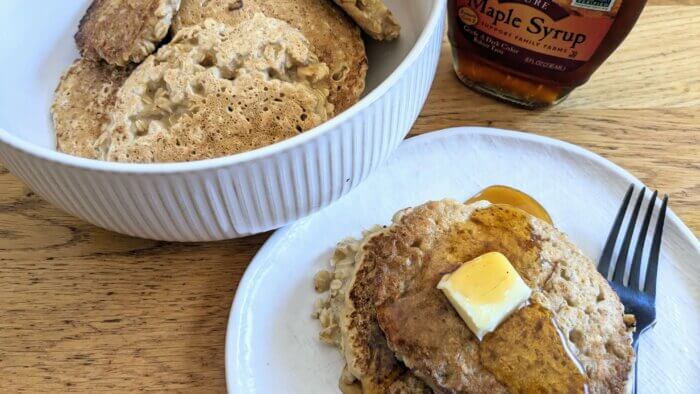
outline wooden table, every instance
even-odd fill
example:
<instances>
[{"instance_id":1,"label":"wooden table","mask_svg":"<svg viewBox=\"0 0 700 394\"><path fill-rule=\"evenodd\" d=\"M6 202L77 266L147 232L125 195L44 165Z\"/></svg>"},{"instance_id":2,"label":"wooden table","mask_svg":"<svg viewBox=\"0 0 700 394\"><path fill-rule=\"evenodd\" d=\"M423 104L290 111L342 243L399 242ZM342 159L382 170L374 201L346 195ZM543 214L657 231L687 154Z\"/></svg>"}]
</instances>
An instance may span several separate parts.
<instances>
[{"instance_id":1,"label":"wooden table","mask_svg":"<svg viewBox=\"0 0 700 394\"><path fill-rule=\"evenodd\" d=\"M237 284L247 265L269 234L216 243L178 244L135 239L104 231L61 212L30 191L12 175L0 169L0 392L33 391L111 391L130 392L143 389L196 392L224 392L224 345L227 316ZM453 126L478 125L516 129L554 137L584 146L629 170L648 185L670 195L672 208L697 235L700 229L700 0L652 0L630 37L592 79L561 105L548 111L531 112L513 108L477 95L459 85L449 65L449 47L445 44L433 90L411 135Z\"/></svg>"}]
</instances>

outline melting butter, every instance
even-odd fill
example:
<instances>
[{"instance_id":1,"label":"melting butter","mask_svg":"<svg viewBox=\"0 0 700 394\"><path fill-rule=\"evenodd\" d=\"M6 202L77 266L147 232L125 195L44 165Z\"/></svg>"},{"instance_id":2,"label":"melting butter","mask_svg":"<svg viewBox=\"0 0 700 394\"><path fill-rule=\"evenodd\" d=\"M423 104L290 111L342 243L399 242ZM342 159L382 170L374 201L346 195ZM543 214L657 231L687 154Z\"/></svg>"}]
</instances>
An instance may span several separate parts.
<instances>
[{"instance_id":1,"label":"melting butter","mask_svg":"<svg viewBox=\"0 0 700 394\"><path fill-rule=\"evenodd\" d=\"M456 270L449 274L444 275L437 287L441 290L473 333L481 340L485 334L494 330L504 319L525 302L529 298L531 291L507 258L499 252L491 252L482 255L468 262L464 263Z\"/></svg>"}]
</instances>

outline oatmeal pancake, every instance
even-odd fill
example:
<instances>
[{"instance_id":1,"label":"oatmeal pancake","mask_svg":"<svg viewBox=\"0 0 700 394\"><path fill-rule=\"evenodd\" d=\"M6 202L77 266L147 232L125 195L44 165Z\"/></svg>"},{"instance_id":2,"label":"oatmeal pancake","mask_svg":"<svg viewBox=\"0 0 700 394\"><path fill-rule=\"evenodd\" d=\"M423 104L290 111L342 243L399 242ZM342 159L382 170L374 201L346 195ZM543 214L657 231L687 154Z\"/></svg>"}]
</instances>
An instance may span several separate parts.
<instances>
[{"instance_id":1,"label":"oatmeal pancake","mask_svg":"<svg viewBox=\"0 0 700 394\"><path fill-rule=\"evenodd\" d=\"M530 302L551 312L557 327L561 332L563 344L581 364L591 393L624 392L634 358L631 342L631 329L623 320L624 310L619 298L589 259L560 232L548 224L516 208L481 201L468 205L445 199L408 209L397 215L389 228L368 240L363 247L361 259L371 261L376 272L376 292L375 305L378 322L387 340L388 346L412 372L438 391L481 393L506 392L506 386L482 363L481 344L436 286L444 274L454 271L461 264L493 250L503 253L533 292ZM510 351L526 351L515 346Z\"/></svg>"},{"instance_id":2,"label":"oatmeal pancake","mask_svg":"<svg viewBox=\"0 0 700 394\"><path fill-rule=\"evenodd\" d=\"M82 56L91 60L97 60L101 59L111 64L119 66L127 66L130 62L139 63L152 53L168 33L173 17L180 5L180 0L94 0L80 22L79 29L75 36L76 42Z\"/></svg>"},{"instance_id":3,"label":"oatmeal pancake","mask_svg":"<svg viewBox=\"0 0 700 394\"><path fill-rule=\"evenodd\" d=\"M234 26L260 12L267 16L283 20L299 30L310 42L320 61L328 65L331 78L329 101L335 106L335 114L340 113L358 101L365 87L365 80L367 69L367 60L364 44L359 29L344 12L328 0L182 0L181 7L173 23L174 30L178 31L184 27L199 23L208 18Z\"/></svg>"},{"instance_id":4,"label":"oatmeal pancake","mask_svg":"<svg viewBox=\"0 0 700 394\"><path fill-rule=\"evenodd\" d=\"M334 110L328 99L330 77L327 65L319 60L310 44L299 31L283 21L258 14L234 27L212 20L180 30L172 41L136 68L119 91L112 122L98 142L104 160L128 162L178 162L212 158L250 150L274 143L301 133L327 120Z\"/></svg>"},{"instance_id":5,"label":"oatmeal pancake","mask_svg":"<svg viewBox=\"0 0 700 394\"><path fill-rule=\"evenodd\" d=\"M400 25L392 13L385 4L383 0L335 0L333 1L346 11L350 16L361 28L366 33L375 40L392 40L397 38L400 33Z\"/></svg>"},{"instance_id":6,"label":"oatmeal pancake","mask_svg":"<svg viewBox=\"0 0 700 394\"><path fill-rule=\"evenodd\" d=\"M374 270L371 262L360 258L362 247L370 238L381 232L379 227L365 233L363 241L349 238L339 243L332 258L330 271L323 270L316 275L314 284L317 291L328 292L326 297L318 300L314 316L320 320L321 328L320 339L324 342L338 347L346 360L346 365L340 378L340 389L344 394L361 393L431 393L430 388L408 370L394 355L387 345L385 337L377 322L374 304Z\"/></svg>"},{"instance_id":7,"label":"oatmeal pancake","mask_svg":"<svg viewBox=\"0 0 700 394\"><path fill-rule=\"evenodd\" d=\"M110 115L114 108L117 92L131 72L131 68L118 68L100 61L93 61L81 58L75 61L64 73L56 90L51 108L53 124L57 139L57 149L62 152L77 156L95 159L99 157L99 152L95 147L95 142L110 121Z\"/></svg>"}]
</instances>

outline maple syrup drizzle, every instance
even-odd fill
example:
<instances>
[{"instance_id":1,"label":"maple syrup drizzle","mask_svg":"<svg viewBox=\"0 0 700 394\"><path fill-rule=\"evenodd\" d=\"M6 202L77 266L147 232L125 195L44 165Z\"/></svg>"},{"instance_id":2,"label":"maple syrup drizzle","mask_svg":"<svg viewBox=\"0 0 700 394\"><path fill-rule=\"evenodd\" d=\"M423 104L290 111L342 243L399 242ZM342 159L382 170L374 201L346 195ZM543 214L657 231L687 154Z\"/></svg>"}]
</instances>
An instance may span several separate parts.
<instances>
[{"instance_id":1,"label":"maple syrup drizzle","mask_svg":"<svg viewBox=\"0 0 700 394\"><path fill-rule=\"evenodd\" d=\"M530 304L514 313L493 332L486 335L480 344L479 353L482 365L512 392L523 393L548 392L567 393L587 393L587 378L580 363L570 350L550 311L537 304Z\"/></svg>"},{"instance_id":2,"label":"maple syrup drizzle","mask_svg":"<svg viewBox=\"0 0 700 394\"><path fill-rule=\"evenodd\" d=\"M467 204L481 200L485 200L495 204L505 204L513 206L522 210L550 224L553 224L551 217L542 205L533 198L525 193L512 187L500 185L493 185L484 189L466 201Z\"/></svg>"}]
</instances>

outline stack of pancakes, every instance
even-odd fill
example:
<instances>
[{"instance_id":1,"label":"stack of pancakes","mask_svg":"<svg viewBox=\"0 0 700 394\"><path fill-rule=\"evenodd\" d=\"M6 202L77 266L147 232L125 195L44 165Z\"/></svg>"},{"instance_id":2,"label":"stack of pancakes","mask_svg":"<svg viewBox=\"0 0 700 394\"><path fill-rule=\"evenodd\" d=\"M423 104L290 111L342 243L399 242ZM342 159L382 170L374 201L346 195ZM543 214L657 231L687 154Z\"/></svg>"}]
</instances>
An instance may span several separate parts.
<instances>
[{"instance_id":1,"label":"stack of pancakes","mask_svg":"<svg viewBox=\"0 0 700 394\"><path fill-rule=\"evenodd\" d=\"M365 87L367 60L360 27L377 40L389 40L398 37L399 25L381 0L344 1L312 0L94 0L80 23L75 39L82 56L63 75L56 91L52 112L58 150L74 155L105 160L131 162L168 162L206 159L253 149L285 139L319 125L357 102Z\"/></svg>"},{"instance_id":2,"label":"stack of pancakes","mask_svg":"<svg viewBox=\"0 0 700 394\"><path fill-rule=\"evenodd\" d=\"M328 293L318 301L313 315L321 321L321 341L337 346L345 357L346 367L340 374L340 387L344 393L442 393L548 392L552 382L546 380L549 371L533 371L527 378L495 376L485 363L494 362L494 354L480 354L480 343L436 285L444 274L452 272L462 264L488 252L498 251L506 256L532 291L529 303L549 311L565 345L578 362L589 391L599 393L627 391L634 356L631 341L632 327L626 323L623 307L618 297L590 260L560 232L548 224L516 208L505 205L493 205L485 201L468 204L445 200L399 211L390 226L367 231L361 240L348 239L340 243L331 261L331 269L317 274L314 283L317 290ZM510 348L501 361L512 367L527 354L528 335L535 335L541 327L527 327L527 321L513 317L501 324L522 325L523 340ZM543 368L552 360L540 360Z\"/></svg>"}]
</instances>

